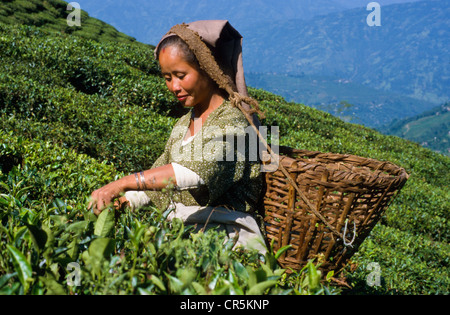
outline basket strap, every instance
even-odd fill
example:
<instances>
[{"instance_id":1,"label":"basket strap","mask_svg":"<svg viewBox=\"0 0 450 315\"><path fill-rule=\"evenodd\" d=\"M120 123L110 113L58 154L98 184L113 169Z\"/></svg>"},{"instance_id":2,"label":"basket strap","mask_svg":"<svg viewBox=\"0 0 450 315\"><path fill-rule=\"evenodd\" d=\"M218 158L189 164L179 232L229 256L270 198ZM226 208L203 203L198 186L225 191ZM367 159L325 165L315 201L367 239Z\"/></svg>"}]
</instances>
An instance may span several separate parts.
<instances>
[{"instance_id":1,"label":"basket strap","mask_svg":"<svg viewBox=\"0 0 450 315\"><path fill-rule=\"evenodd\" d=\"M279 167L280 171L285 175L290 184L294 187L298 194L308 207L314 215L324 223L326 227L330 229L338 238L342 238L346 242L345 236L337 231L335 227L334 227L326 220L324 216L319 213L314 205L308 199L303 193L298 186L294 179L290 175L284 166L280 162ZM242 107L241 103L235 104L243 113L250 124L251 125L261 141L271 157L272 161L277 158L272 150L253 122L253 120L249 112L248 112Z\"/></svg>"}]
</instances>

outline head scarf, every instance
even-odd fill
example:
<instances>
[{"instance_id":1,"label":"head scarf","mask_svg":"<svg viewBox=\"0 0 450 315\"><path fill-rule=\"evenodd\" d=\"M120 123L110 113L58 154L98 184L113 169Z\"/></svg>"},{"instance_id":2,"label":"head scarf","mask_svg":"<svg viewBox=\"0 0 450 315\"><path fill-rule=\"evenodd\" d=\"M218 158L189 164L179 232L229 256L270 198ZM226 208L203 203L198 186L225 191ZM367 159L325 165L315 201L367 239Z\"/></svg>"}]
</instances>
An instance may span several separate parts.
<instances>
[{"instance_id":1,"label":"head scarf","mask_svg":"<svg viewBox=\"0 0 450 315\"><path fill-rule=\"evenodd\" d=\"M165 35L158 44L155 50L155 59L162 41L168 37L176 35L180 37L189 47L196 57L200 66L218 85L222 89L228 93L232 105L238 107L243 111L247 118L252 117L251 121L257 126L261 124L255 114L256 113L262 118L264 115L259 109L258 103L253 99L249 97L244 75L242 52L242 43L243 39L239 32L231 26L229 22L225 20L205 20L203 21L198 21L187 24L183 23L172 27L169 32Z\"/></svg>"}]
</instances>

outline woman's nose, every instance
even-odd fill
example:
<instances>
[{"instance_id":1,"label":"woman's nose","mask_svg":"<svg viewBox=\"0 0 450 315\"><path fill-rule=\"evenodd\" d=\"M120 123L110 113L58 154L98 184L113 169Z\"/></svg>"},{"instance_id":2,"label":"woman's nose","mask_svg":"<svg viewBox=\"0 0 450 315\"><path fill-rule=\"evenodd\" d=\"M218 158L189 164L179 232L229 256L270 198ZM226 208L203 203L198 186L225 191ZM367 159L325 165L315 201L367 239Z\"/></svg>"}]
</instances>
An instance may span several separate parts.
<instances>
[{"instance_id":1,"label":"woman's nose","mask_svg":"<svg viewBox=\"0 0 450 315\"><path fill-rule=\"evenodd\" d=\"M172 79L172 92L176 94L182 90L181 86L180 81L176 79Z\"/></svg>"}]
</instances>

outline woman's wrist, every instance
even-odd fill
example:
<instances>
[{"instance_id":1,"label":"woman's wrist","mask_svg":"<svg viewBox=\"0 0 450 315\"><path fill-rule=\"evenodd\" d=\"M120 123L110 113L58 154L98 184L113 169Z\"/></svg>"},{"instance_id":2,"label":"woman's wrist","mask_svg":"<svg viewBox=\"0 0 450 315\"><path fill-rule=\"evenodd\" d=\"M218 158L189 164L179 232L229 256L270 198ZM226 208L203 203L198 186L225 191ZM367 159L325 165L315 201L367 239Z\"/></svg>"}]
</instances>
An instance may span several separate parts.
<instances>
[{"instance_id":1,"label":"woman's wrist","mask_svg":"<svg viewBox=\"0 0 450 315\"><path fill-rule=\"evenodd\" d=\"M173 168L171 164L166 165L149 170L144 171L140 171L126 176L119 180L119 184L123 192L130 191L138 191L159 190L164 189L169 184L176 184L175 176Z\"/></svg>"},{"instance_id":2,"label":"woman's wrist","mask_svg":"<svg viewBox=\"0 0 450 315\"><path fill-rule=\"evenodd\" d=\"M136 188L135 190L141 191L141 190L145 191L148 190L147 184L145 180L145 176L144 171L140 171L142 172L138 172L134 173Z\"/></svg>"},{"instance_id":3,"label":"woman's wrist","mask_svg":"<svg viewBox=\"0 0 450 315\"><path fill-rule=\"evenodd\" d=\"M129 175L128 175L116 181L117 184L119 188L123 193L128 191L132 191L141 190L140 187L137 186L136 177L134 173Z\"/></svg>"}]
</instances>

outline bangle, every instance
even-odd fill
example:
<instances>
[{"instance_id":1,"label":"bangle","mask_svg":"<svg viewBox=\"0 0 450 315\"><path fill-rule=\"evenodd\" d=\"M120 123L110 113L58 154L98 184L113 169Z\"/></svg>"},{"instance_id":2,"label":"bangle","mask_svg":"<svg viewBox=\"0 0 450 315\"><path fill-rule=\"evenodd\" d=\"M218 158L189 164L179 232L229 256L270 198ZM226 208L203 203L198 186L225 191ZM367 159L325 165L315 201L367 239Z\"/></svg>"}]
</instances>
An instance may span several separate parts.
<instances>
[{"instance_id":1,"label":"bangle","mask_svg":"<svg viewBox=\"0 0 450 315\"><path fill-rule=\"evenodd\" d=\"M134 174L135 176L137 187L138 192L140 190L140 186L139 182L138 175L137 173Z\"/></svg>"},{"instance_id":2,"label":"bangle","mask_svg":"<svg viewBox=\"0 0 450 315\"><path fill-rule=\"evenodd\" d=\"M144 173L142 170L140 173L141 178L141 182L144 190L148 190L147 189L145 181Z\"/></svg>"}]
</instances>

